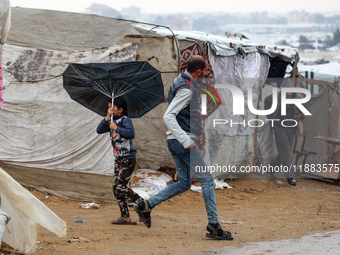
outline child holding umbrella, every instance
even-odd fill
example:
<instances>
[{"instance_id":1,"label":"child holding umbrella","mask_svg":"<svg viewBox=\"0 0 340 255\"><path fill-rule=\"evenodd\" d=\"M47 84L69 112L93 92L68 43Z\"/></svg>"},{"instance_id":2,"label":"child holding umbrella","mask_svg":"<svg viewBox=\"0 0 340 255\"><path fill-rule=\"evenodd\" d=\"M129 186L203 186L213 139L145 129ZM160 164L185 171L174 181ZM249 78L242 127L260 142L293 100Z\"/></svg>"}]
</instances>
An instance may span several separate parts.
<instances>
[{"instance_id":1,"label":"child holding umbrella","mask_svg":"<svg viewBox=\"0 0 340 255\"><path fill-rule=\"evenodd\" d=\"M138 203L144 199L127 186L136 165L136 154L137 152L132 141L135 137L135 133L132 121L127 115L127 106L125 100L121 98L115 98L113 107L111 100L108 104L107 116L100 122L97 128L97 133L102 134L110 131L112 132L111 139L113 151L115 157L114 170L113 193L118 202L121 213L121 217L111 222L113 224L119 224L124 225L131 224L135 225L137 222L131 220L128 208L127 202L130 201L134 203ZM112 121L110 121L111 115L112 117Z\"/></svg>"}]
</instances>

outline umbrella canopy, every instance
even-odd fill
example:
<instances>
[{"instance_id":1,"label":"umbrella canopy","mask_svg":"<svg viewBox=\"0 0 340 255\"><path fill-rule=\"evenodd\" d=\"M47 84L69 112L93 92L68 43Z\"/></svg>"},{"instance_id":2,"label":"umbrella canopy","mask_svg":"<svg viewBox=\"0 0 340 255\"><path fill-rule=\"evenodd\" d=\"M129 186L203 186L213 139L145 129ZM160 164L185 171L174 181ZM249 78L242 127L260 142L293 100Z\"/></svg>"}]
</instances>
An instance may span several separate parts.
<instances>
[{"instance_id":1,"label":"umbrella canopy","mask_svg":"<svg viewBox=\"0 0 340 255\"><path fill-rule=\"evenodd\" d=\"M140 117L164 101L164 90L161 78L161 73L147 62L143 61L134 61L132 62L98 63L79 64L73 63L69 64L63 75L63 86L73 100L102 116L106 116L107 112L108 100L120 97L126 101L128 109L128 116L132 118L136 118Z\"/></svg>"}]
</instances>

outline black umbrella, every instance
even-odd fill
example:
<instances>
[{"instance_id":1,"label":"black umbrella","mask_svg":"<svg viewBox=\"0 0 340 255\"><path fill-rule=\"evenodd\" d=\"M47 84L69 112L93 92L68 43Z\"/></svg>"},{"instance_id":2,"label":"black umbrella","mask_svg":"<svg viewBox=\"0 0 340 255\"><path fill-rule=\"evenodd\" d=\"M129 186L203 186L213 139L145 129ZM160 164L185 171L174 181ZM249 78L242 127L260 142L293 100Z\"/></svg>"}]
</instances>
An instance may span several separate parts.
<instances>
[{"instance_id":1,"label":"black umbrella","mask_svg":"<svg viewBox=\"0 0 340 255\"><path fill-rule=\"evenodd\" d=\"M107 103L110 98L113 102L114 98L121 97L126 101L128 109L128 116L132 118L136 118L140 117L164 101L164 90L161 78L161 73L147 62L143 61L135 61L133 62L101 63L95 63L81 64L71 63L67 68L63 74L63 86L73 100L102 116L106 116L107 112Z\"/></svg>"}]
</instances>

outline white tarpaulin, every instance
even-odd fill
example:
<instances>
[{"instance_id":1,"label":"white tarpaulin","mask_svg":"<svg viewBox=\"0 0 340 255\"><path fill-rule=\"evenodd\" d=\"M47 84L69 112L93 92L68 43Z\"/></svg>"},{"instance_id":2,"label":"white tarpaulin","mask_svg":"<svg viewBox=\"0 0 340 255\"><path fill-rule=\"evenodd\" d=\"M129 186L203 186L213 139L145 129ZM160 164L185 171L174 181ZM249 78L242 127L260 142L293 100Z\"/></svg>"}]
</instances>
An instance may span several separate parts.
<instances>
[{"instance_id":1,"label":"white tarpaulin","mask_svg":"<svg viewBox=\"0 0 340 255\"><path fill-rule=\"evenodd\" d=\"M5 233L6 227L7 224L10 219L10 217L5 211L1 209L1 206L0 208L0 248L1 246L3 237ZM1 205L1 196L0 198L0 207Z\"/></svg>"},{"instance_id":2,"label":"white tarpaulin","mask_svg":"<svg viewBox=\"0 0 340 255\"><path fill-rule=\"evenodd\" d=\"M10 4L9 0L1 0L0 3L0 44L5 44L6 40L7 40L8 34L11 24L11 11Z\"/></svg>"},{"instance_id":3,"label":"white tarpaulin","mask_svg":"<svg viewBox=\"0 0 340 255\"><path fill-rule=\"evenodd\" d=\"M216 131L217 133L231 136L238 135L245 135L254 133L254 128L252 128L248 125L243 125L244 121L247 123L250 120L256 118L255 114L251 113L248 107L247 98L248 88L252 88L252 101L254 108L257 108L261 91L267 77L270 65L268 55L263 54L256 52L243 55L238 54L233 56L224 57L214 55L213 52L210 52L209 59L213 69L216 83L228 84L231 85L236 86L243 92L244 98L245 115L233 115L233 100L232 93L227 88L216 88L216 90L221 97L222 103L209 117L206 122L206 131ZM214 125L213 119L219 119L228 120L228 123L223 125ZM231 121L234 123L242 123L240 124L231 125Z\"/></svg>"},{"instance_id":4,"label":"white tarpaulin","mask_svg":"<svg viewBox=\"0 0 340 255\"><path fill-rule=\"evenodd\" d=\"M229 165L237 167L242 164L252 164L254 153L254 136L256 115L250 112L247 101L248 95L248 89L251 88L252 104L257 110L262 88L268 75L270 64L268 55L257 52L253 52L245 54L239 54L232 56L216 56L213 51L210 51L209 59L214 71L215 79L216 83L222 83L236 86L243 92L244 98L244 115L234 115L233 100L232 94L227 88L216 88L217 91L221 98L222 104L205 120L205 130L207 137L207 155L206 159L207 163L213 166L227 166ZM216 177L227 175L224 172L216 173L213 174ZM215 120L221 120L216 123ZM251 124L247 124L250 120Z\"/></svg>"},{"instance_id":5,"label":"white tarpaulin","mask_svg":"<svg viewBox=\"0 0 340 255\"><path fill-rule=\"evenodd\" d=\"M34 253L37 239L37 223L54 233L60 237L66 237L66 223L56 215L40 201L18 183L9 175L5 171L0 168L0 184L1 208L12 218L7 225L3 241L15 249L28 254Z\"/></svg>"},{"instance_id":6,"label":"white tarpaulin","mask_svg":"<svg viewBox=\"0 0 340 255\"><path fill-rule=\"evenodd\" d=\"M11 11L10 4L8 0L1 0L0 3L0 110L3 110L3 104L4 100L3 91L3 81L2 62L2 58L1 60L2 52L2 47L5 42L7 39L11 21Z\"/></svg>"}]
</instances>

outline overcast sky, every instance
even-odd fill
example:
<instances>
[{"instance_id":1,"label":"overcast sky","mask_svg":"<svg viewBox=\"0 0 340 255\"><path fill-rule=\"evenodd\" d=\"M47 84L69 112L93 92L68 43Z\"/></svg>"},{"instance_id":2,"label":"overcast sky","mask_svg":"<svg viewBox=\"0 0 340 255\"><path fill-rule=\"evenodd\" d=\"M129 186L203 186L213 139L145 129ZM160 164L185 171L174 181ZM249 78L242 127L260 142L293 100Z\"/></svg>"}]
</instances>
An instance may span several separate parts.
<instances>
[{"instance_id":1,"label":"overcast sky","mask_svg":"<svg viewBox=\"0 0 340 255\"><path fill-rule=\"evenodd\" d=\"M238 0L234 1L216 0L199 0L195 1L189 0L118 0L10 0L12 6L18 6L30 8L49 9L76 12L82 12L94 3L106 5L119 11L123 8L133 6L141 7L142 12L147 13L159 14L172 13L203 12L251 12L255 11L257 12L266 11L276 13L295 11L304 11L312 13L318 12L320 13L331 12L340 14L340 0L324 0L320 1L312 0L259 0Z\"/></svg>"}]
</instances>

